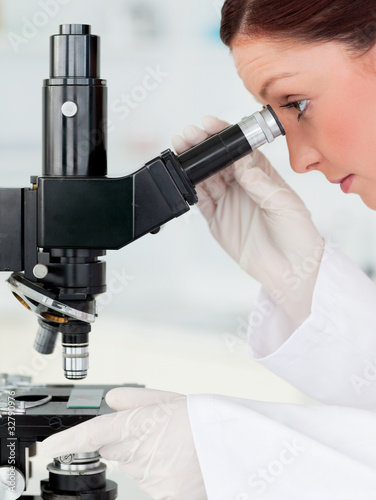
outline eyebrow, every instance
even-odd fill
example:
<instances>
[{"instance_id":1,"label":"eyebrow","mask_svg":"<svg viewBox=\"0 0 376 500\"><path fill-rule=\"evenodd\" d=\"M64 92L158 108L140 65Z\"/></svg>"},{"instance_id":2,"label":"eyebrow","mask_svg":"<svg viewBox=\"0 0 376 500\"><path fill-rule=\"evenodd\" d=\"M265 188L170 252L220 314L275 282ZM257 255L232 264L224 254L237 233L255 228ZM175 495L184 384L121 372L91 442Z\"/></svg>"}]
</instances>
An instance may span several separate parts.
<instances>
[{"instance_id":1,"label":"eyebrow","mask_svg":"<svg viewBox=\"0 0 376 500\"><path fill-rule=\"evenodd\" d=\"M295 76L299 73L290 73L286 72L274 76L272 77L264 83L260 92L260 95L264 100L266 97L269 89L271 85L272 85L278 80L290 77Z\"/></svg>"}]
</instances>

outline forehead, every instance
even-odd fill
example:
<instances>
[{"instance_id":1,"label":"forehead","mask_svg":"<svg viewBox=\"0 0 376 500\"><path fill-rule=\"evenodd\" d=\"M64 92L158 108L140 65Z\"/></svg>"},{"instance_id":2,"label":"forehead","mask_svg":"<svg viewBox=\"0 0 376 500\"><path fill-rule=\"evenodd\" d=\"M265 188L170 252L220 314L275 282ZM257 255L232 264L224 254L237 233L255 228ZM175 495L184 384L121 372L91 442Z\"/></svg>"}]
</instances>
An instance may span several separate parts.
<instances>
[{"instance_id":1,"label":"forehead","mask_svg":"<svg viewBox=\"0 0 376 500\"><path fill-rule=\"evenodd\" d=\"M300 43L296 41L277 41L264 38L240 40L231 47L238 74L243 81L247 89L255 96L263 98L262 92L268 84L275 81L297 77L308 77L323 74L343 66L346 62L345 49L338 43L333 42L314 44Z\"/></svg>"}]
</instances>

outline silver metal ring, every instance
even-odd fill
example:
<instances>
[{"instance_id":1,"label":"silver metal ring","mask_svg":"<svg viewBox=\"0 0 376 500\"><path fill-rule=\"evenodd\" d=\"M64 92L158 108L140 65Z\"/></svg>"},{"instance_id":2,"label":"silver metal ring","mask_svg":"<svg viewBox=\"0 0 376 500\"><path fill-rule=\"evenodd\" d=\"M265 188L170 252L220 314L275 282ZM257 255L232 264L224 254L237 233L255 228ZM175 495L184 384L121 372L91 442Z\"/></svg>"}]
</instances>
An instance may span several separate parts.
<instances>
[{"instance_id":1,"label":"silver metal ring","mask_svg":"<svg viewBox=\"0 0 376 500\"><path fill-rule=\"evenodd\" d=\"M95 319L95 315L75 309L66 305L32 289L21 283L12 275L7 280L9 286L14 293L22 298L25 302L36 315L42 319L46 319L38 312L38 307L31 301L34 301L41 305L51 309L61 314L72 318L78 320L89 323L94 323Z\"/></svg>"}]
</instances>

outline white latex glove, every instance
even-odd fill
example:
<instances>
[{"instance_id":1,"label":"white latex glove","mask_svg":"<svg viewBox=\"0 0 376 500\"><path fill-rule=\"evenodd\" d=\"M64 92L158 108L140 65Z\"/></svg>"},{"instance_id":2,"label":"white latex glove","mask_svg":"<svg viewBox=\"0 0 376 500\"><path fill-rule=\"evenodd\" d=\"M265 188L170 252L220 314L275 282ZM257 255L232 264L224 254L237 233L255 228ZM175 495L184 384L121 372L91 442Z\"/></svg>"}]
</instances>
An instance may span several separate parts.
<instances>
[{"instance_id":1,"label":"white latex glove","mask_svg":"<svg viewBox=\"0 0 376 500\"><path fill-rule=\"evenodd\" d=\"M41 454L50 457L58 457L66 454L98 451L103 458L119 462L119 467L126 475L137 480L141 489L157 500L203 500L207 498L191 430L187 409L186 396L174 393L147 389L131 388L116 388L106 394L106 403L117 412L100 416L47 438L41 445Z\"/></svg>"},{"instance_id":2,"label":"white latex glove","mask_svg":"<svg viewBox=\"0 0 376 500\"><path fill-rule=\"evenodd\" d=\"M273 168L263 154L256 151L198 185L199 208L208 222L212 234L232 258L250 275L262 284L275 302L280 304L297 327L310 315L313 292L324 248L324 241L311 220L311 216L302 201ZM208 116L203 119L204 130L194 126L189 126L184 129L183 136L175 136L172 141L175 151L179 154L227 127L227 123L216 118Z\"/></svg>"}]
</instances>

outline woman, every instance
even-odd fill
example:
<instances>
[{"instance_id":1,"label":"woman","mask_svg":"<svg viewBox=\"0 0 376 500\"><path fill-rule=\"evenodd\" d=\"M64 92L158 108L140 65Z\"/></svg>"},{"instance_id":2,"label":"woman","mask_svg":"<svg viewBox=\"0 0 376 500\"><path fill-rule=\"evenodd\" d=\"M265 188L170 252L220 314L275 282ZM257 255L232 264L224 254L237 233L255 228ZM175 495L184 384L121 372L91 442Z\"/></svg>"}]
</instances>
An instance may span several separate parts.
<instances>
[{"instance_id":1,"label":"woman","mask_svg":"<svg viewBox=\"0 0 376 500\"><path fill-rule=\"evenodd\" d=\"M115 389L106 398L117 413L101 417L48 439L44 444L44 453L50 456L99 449L103 457L119 461L125 473L138 479L141 487L156 499L205 499L215 500L282 499L359 500L376 498L376 286L339 251L326 248L304 205L258 152L199 186L200 205L214 235L229 253L249 273L263 284L257 321L250 319L250 343L255 357L263 364L323 404L310 406L265 403L211 395L185 397L159 391ZM263 104L272 104L285 128L292 169L302 174L317 169L345 192L358 194L370 209L376 208L376 70L376 8L373 1L329 0L226 0L223 7L221 33L222 39L231 49L237 70L247 89ZM178 153L223 128L225 123L208 117L204 131L190 126L183 137L174 140Z\"/></svg>"}]
</instances>

